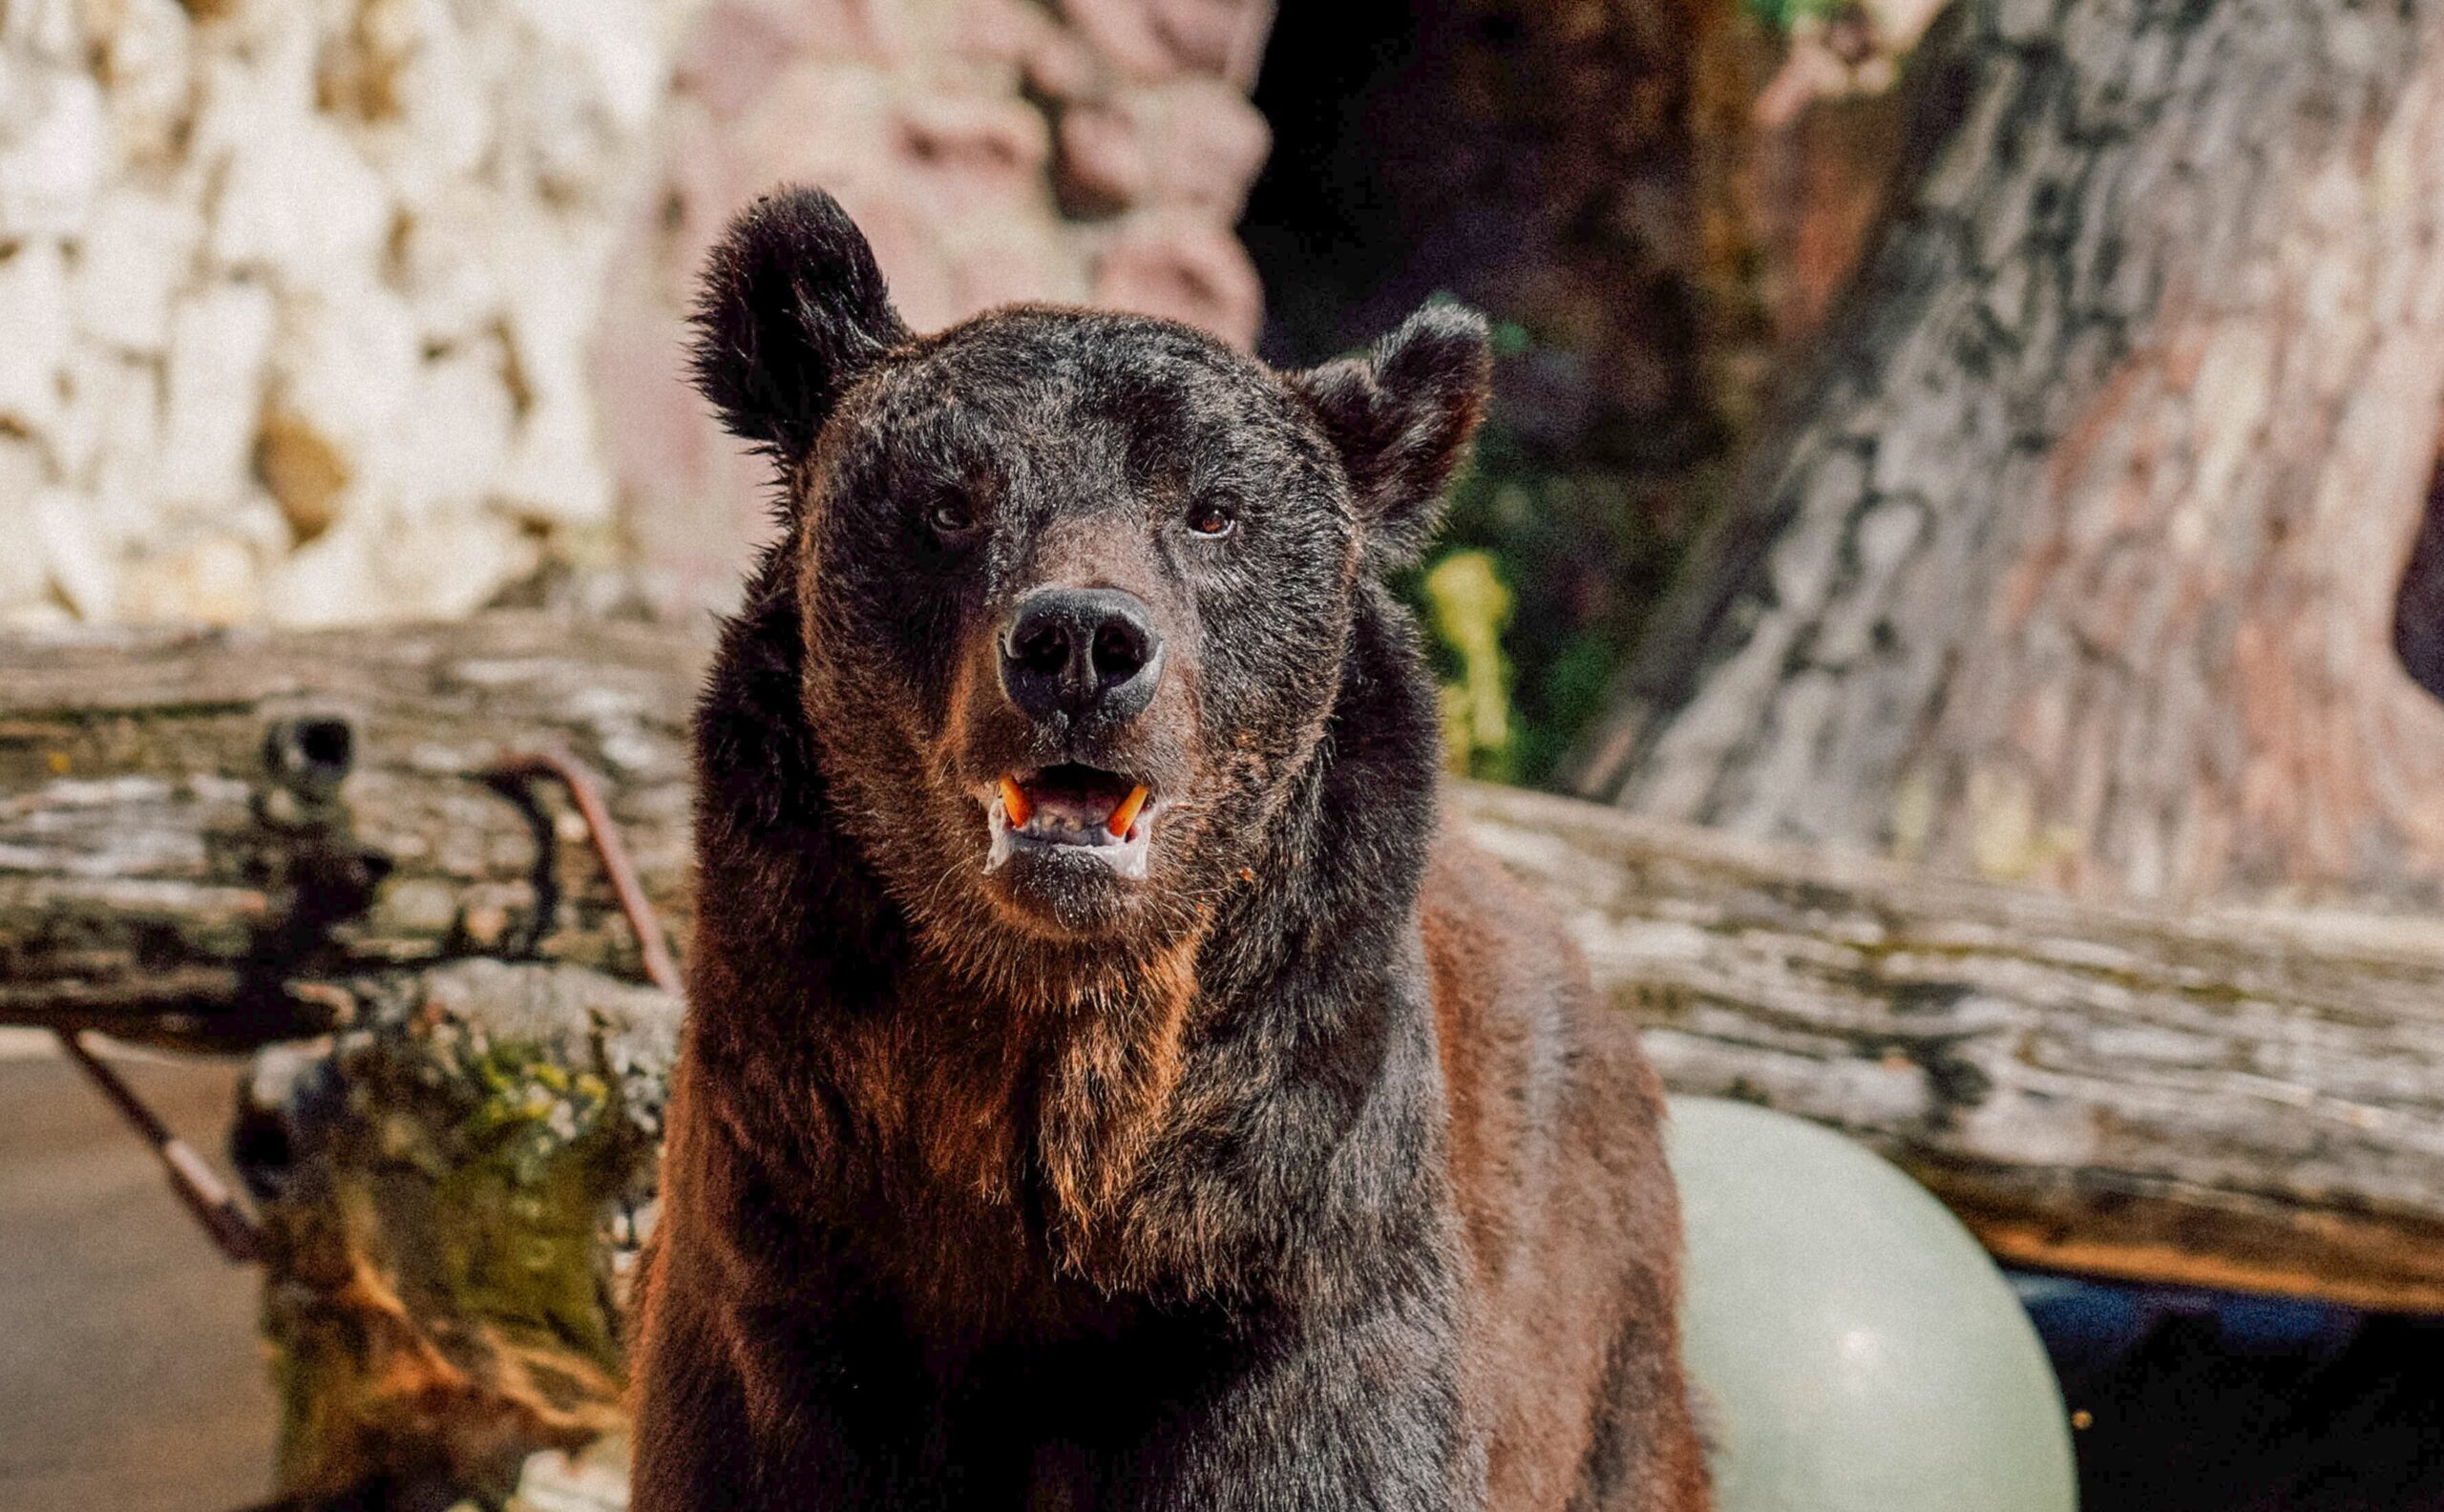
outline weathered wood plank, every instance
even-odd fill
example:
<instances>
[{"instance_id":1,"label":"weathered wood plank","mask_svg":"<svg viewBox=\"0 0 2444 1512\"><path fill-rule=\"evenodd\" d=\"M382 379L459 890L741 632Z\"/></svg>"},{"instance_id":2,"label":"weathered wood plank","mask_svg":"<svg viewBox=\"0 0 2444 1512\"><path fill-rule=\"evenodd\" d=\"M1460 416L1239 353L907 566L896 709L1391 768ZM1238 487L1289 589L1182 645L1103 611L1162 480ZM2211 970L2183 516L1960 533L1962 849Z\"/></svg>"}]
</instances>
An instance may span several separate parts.
<instances>
[{"instance_id":1,"label":"weathered wood plank","mask_svg":"<svg viewBox=\"0 0 2444 1512\"><path fill-rule=\"evenodd\" d=\"M534 954L599 969L633 970L637 948L562 794L485 780L485 767L515 746L557 747L599 770L645 885L675 929L685 930L686 858L685 728L703 642L670 630L501 614L474 624L301 634L107 631L0 643L0 1020L90 1027L153 1040L256 1042L317 1024L317 995L297 987L462 956Z\"/></svg>"},{"instance_id":2,"label":"weathered wood plank","mask_svg":"<svg viewBox=\"0 0 2444 1512\"><path fill-rule=\"evenodd\" d=\"M1645 1024L1652 1055L1675 1089L1744 1097L1845 1128L1892 1154L1942 1194L1999 1253L2032 1263L2444 1312L2444 928L2408 920L2288 914L2179 920L1833 855L1805 854L1540 795L1462 787L1455 803L1478 840L1546 890L1566 912L1604 991ZM637 952L581 832L554 792L516 799L477 775L503 749L556 745L600 768L647 890L682 928L687 854L685 726L703 642L664 631L504 615L462 625L297 635L192 636L131 632L0 646L0 1021L92 1025L167 1042L240 1042L317 1026L367 978L464 957L529 957L632 976ZM327 718L348 722L349 775L334 784L332 736Z\"/></svg>"}]
</instances>

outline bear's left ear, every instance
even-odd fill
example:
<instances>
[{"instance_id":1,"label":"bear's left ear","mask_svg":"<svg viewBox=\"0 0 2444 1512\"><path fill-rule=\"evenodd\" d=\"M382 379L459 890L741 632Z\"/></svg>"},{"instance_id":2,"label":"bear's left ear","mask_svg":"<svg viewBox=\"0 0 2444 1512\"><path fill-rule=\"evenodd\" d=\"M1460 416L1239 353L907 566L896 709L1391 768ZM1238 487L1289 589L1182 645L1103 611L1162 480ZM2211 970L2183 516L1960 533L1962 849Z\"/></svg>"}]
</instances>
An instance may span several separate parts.
<instances>
[{"instance_id":1,"label":"bear's left ear","mask_svg":"<svg viewBox=\"0 0 2444 1512\"><path fill-rule=\"evenodd\" d=\"M822 190L797 188L764 197L740 215L709 256L692 320L698 330L690 357L698 388L716 406L728 430L761 444L786 464L805 456L842 392L883 353L911 335L893 305L868 242L837 201Z\"/></svg>"},{"instance_id":2,"label":"bear's left ear","mask_svg":"<svg viewBox=\"0 0 2444 1512\"><path fill-rule=\"evenodd\" d=\"M1477 312L1448 303L1423 306L1360 357L1341 359L1289 376L1292 388L1305 398L1340 453L1366 533L1365 560L1377 571L1411 564L1422 556L1439 519L1439 494L1460 462L1481 416L1489 391L1490 353L1486 323Z\"/></svg>"}]
</instances>

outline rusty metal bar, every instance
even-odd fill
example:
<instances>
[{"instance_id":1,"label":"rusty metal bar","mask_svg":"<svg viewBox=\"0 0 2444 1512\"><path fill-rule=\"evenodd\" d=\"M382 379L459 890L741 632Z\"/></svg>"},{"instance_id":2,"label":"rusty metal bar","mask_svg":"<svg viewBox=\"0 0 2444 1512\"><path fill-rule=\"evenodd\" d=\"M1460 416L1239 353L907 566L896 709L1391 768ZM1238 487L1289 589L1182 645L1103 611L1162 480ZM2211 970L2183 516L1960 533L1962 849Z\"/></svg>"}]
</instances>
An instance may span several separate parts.
<instances>
[{"instance_id":1,"label":"rusty metal bar","mask_svg":"<svg viewBox=\"0 0 2444 1512\"><path fill-rule=\"evenodd\" d=\"M62 1030L56 1035L65 1052L127 1123L156 1151L172 1190L204 1228L209 1238L233 1264L254 1263L263 1259L263 1229L198 1152L167 1127L116 1072L84 1044L80 1031Z\"/></svg>"},{"instance_id":2,"label":"rusty metal bar","mask_svg":"<svg viewBox=\"0 0 2444 1512\"><path fill-rule=\"evenodd\" d=\"M662 928L602 798L600 781L583 763L561 753L537 750L504 753L490 770L492 775L507 777L546 775L558 779L571 795L625 916L639 942L644 974L654 985L676 996L683 991L681 976Z\"/></svg>"}]
</instances>

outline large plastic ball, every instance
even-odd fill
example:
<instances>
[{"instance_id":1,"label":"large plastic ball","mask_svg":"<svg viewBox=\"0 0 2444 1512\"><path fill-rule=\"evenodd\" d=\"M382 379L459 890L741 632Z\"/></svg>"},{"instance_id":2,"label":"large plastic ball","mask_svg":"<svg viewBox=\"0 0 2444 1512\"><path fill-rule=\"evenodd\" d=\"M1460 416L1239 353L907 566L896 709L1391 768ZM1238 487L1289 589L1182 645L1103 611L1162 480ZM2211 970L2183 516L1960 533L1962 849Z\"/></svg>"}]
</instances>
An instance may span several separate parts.
<instances>
[{"instance_id":1,"label":"large plastic ball","mask_svg":"<svg viewBox=\"0 0 2444 1512\"><path fill-rule=\"evenodd\" d=\"M2077 1498L2072 1448L2059 1389L2038 1338L2008 1282L1962 1225L1907 1175L1855 1143L1794 1118L1716 1099L1673 1099L1668 1141L1686 1221L1685 1348L1716 1473L1717 1512L2075 1512Z\"/></svg>"}]
</instances>

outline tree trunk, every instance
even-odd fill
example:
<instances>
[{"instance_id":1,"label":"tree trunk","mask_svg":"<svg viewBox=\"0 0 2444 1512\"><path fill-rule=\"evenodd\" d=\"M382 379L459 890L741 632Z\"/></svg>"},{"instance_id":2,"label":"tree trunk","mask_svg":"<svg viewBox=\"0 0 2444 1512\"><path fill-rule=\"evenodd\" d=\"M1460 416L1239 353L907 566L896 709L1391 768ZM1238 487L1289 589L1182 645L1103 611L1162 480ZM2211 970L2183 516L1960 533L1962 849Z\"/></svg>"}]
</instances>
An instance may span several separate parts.
<instances>
[{"instance_id":1,"label":"tree trunk","mask_svg":"<svg viewBox=\"0 0 2444 1512\"><path fill-rule=\"evenodd\" d=\"M541 1454L577 1454L625 1426L621 1396L629 1278L652 1212L663 1110L677 1037L678 1004L666 995L576 966L468 959L351 980L349 1027L311 1044L266 1049L244 1084L234 1152L263 1217L264 1333L284 1411L276 1483L292 1507L447 1507L471 1495L497 1507Z\"/></svg>"},{"instance_id":2,"label":"tree trunk","mask_svg":"<svg viewBox=\"0 0 2444 1512\"><path fill-rule=\"evenodd\" d=\"M2183 902L2220 894L2330 894L2432 904L2444 881L2444 709L2411 681L2395 649L2395 601L2434 460L2444 368L2444 4L1966 0L1923 65L1915 152L1886 234L1752 467L1746 497L1700 550L1577 769L1581 790L1643 811L1763 836L1876 850L2107 897Z\"/></svg>"}]
</instances>

